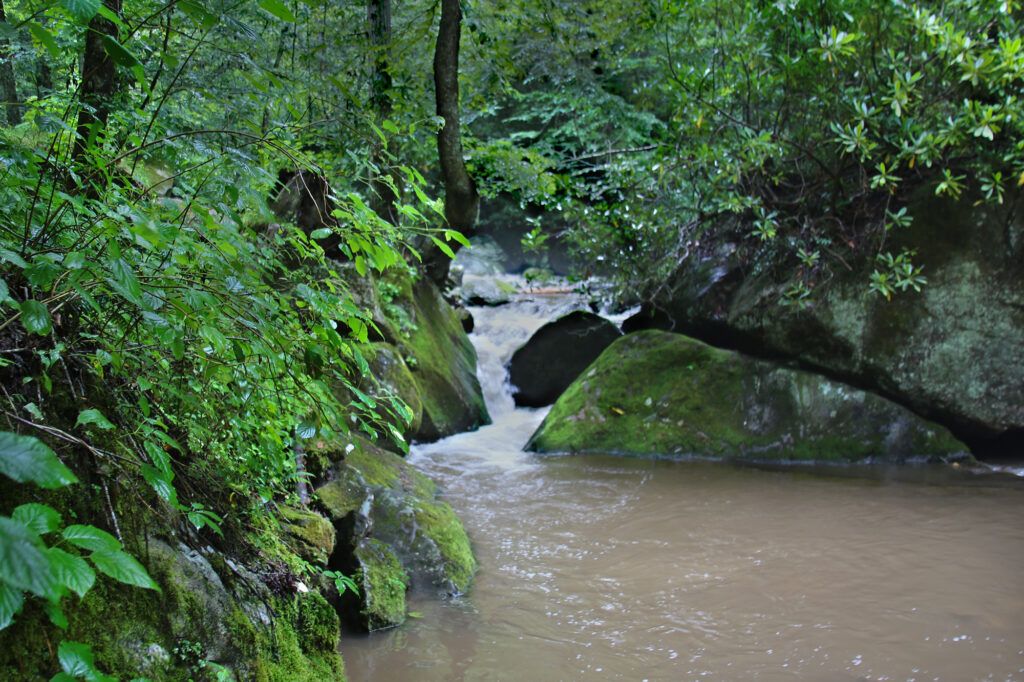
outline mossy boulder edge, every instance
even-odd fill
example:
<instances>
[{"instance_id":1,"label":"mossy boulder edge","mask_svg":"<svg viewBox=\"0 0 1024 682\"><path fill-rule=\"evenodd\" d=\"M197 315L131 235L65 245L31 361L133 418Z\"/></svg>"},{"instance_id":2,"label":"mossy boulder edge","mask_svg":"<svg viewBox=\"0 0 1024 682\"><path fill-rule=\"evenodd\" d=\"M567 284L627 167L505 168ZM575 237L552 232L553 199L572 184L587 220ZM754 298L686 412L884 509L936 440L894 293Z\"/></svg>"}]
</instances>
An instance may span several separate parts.
<instances>
[{"instance_id":1,"label":"mossy boulder edge","mask_svg":"<svg viewBox=\"0 0 1024 682\"><path fill-rule=\"evenodd\" d=\"M630 334L615 342L564 392L526 447L537 452L584 452L783 461L853 462L873 459L899 461L916 458L965 457L967 448L944 429L885 399L808 372L794 370L707 345L685 336L653 330Z\"/></svg>"}]
</instances>

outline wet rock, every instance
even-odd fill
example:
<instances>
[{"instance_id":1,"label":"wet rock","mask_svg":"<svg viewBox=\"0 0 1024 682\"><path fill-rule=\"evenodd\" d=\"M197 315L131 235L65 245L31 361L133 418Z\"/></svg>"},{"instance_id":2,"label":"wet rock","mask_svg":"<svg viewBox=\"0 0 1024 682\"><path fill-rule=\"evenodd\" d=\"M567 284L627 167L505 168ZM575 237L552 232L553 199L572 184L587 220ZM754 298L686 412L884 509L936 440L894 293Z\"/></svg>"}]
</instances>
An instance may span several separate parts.
<instances>
[{"instance_id":1,"label":"wet rock","mask_svg":"<svg viewBox=\"0 0 1024 682\"><path fill-rule=\"evenodd\" d=\"M360 438L356 438L347 443L319 443L318 448L336 463L331 472L329 481L316 490L319 502L347 544L340 542L330 563L349 573L356 573L361 583L361 623L370 630L400 624L405 618L404 595L407 586L430 588L449 594L459 594L468 588L477 567L465 531L450 506L438 498L438 491L432 481L409 465L405 460Z\"/></svg>"},{"instance_id":2,"label":"wet rock","mask_svg":"<svg viewBox=\"0 0 1024 682\"><path fill-rule=\"evenodd\" d=\"M517 292L515 287L496 277L467 275L463 280L459 293L461 300L466 304L472 306L497 306L507 304Z\"/></svg>"},{"instance_id":3,"label":"wet rock","mask_svg":"<svg viewBox=\"0 0 1024 682\"><path fill-rule=\"evenodd\" d=\"M326 566L328 559L333 552L335 541L335 528L325 517L315 512L290 506L280 506L281 526L284 540L288 547L302 559L314 565Z\"/></svg>"},{"instance_id":4,"label":"wet rock","mask_svg":"<svg viewBox=\"0 0 1024 682\"><path fill-rule=\"evenodd\" d=\"M914 260L928 280L921 292L897 292L890 302L867 288L875 263L873 255L851 263L852 271L838 269L830 283L820 286L807 306L784 305L782 294L798 269L781 259L794 257L787 250L775 251L775 256L745 252L742 243L706 243L686 260L635 325L670 329L751 353L794 359L805 367L836 376L881 393L952 428L980 452L1001 447L1012 450L1024 444L1024 361L1024 210L1024 195L1018 190L1001 206L974 206L970 200L952 201L924 192L907 203L914 222L889 234L885 249L896 254L905 248L917 251Z\"/></svg>"},{"instance_id":5,"label":"wet rock","mask_svg":"<svg viewBox=\"0 0 1024 682\"><path fill-rule=\"evenodd\" d=\"M552 404L581 372L622 334L611 322L592 313L584 311L575 311L541 327L526 344L514 353L510 362L510 380L515 389L514 398L517 405L535 407Z\"/></svg>"},{"instance_id":6,"label":"wet rock","mask_svg":"<svg viewBox=\"0 0 1024 682\"><path fill-rule=\"evenodd\" d=\"M423 416L423 404L419 387L400 350L397 346L387 343L374 343L368 363L377 382L377 386L364 388L379 401L391 396L401 399L411 413L412 419L407 425L396 425L406 438L410 438L420 430Z\"/></svg>"},{"instance_id":7,"label":"wet rock","mask_svg":"<svg viewBox=\"0 0 1024 682\"><path fill-rule=\"evenodd\" d=\"M786 461L858 461L870 458L897 462L912 458L957 458L965 456L966 448L946 430L885 399L808 372L795 370L716 348L678 334L652 330L629 334L614 343L563 393L527 446L537 452L601 452L637 455L688 456Z\"/></svg>"}]
</instances>

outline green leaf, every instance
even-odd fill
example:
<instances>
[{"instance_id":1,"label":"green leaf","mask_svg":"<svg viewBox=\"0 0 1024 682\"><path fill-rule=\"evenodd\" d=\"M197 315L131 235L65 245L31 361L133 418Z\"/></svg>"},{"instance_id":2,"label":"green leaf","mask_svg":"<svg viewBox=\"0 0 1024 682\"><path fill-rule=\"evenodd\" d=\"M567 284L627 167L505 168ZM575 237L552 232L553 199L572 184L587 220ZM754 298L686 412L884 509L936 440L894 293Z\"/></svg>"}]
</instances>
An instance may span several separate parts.
<instances>
[{"instance_id":1,"label":"green leaf","mask_svg":"<svg viewBox=\"0 0 1024 682\"><path fill-rule=\"evenodd\" d=\"M4 582L0 581L0 630L4 629L10 625L14 616L21 610L24 600L24 596L22 590L13 587Z\"/></svg>"},{"instance_id":2,"label":"green leaf","mask_svg":"<svg viewBox=\"0 0 1024 682\"><path fill-rule=\"evenodd\" d=\"M61 0L61 4L66 11L80 24L87 24L99 10L101 4L100 0Z\"/></svg>"},{"instance_id":3,"label":"green leaf","mask_svg":"<svg viewBox=\"0 0 1024 682\"><path fill-rule=\"evenodd\" d=\"M113 552L121 550L122 545L116 538L107 532L90 525L72 525L66 527L62 533L62 537L73 545L90 551Z\"/></svg>"},{"instance_id":4,"label":"green leaf","mask_svg":"<svg viewBox=\"0 0 1024 682\"><path fill-rule=\"evenodd\" d=\"M160 497L174 506L177 506L178 502L175 489L171 481L167 475L153 466L144 463L141 467L141 471L145 480L157 493Z\"/></svg>"},{"instance_id":5,"label":"green leaf","mask_svg":"<svg viewBox=\"0 0 1024 682\"><path fill-rule=\"evenodd\" d=\"M43 46L53 58L58 58L63 54L52 33L36 22L28 22L27 25L30 33L37 43Z\"/></svg>"},{"instance_id":6,"label":"green leaf","mask_svg":"<svg viewBox=\"0 0 1024 682\"><path fill-rule=\"evenodd\" d=\"M258 5L263 9L278 18L286 22L293 23L296 21L296 17L288 7L284 3L279 0L259 0Z\"/></svg>"},{"instance_id":7,"label":"green leaf","mask_svg":"<svg viewBox=\"0 0 1024 682\"><path fill-rule=\"evenodd\" d=\"M432 235L430 237L433 243L446 255L450 258L455 259L455 254L451 248L446 244L437 238Z\"/></svg>"},{"instance_id":8,"label":"green leaf","mask_svg":"<svg viewBox=\"0 0 1024 682\"><path fill-rule=\"evenodd\" d=\"M44 488L51 489L62 487L74 483L78 480L70 470L61 462L50 448L34 437L22 436L8 432L0 432L0 472L18 482L32 482Z\"/></svg>"},{"instance_id":9,"label":"green leaf","mask_svg":"<svg viewBox=\"0 0 1024 682\"><path fill-rule=\"evenodd\" d=\"M22 324L28 332L40 335L47 335L51 331L52 325L50 314L43 303L30 299L21 303L20 307Z\"/></svg>"},{"instance_id":10,"label":"green leaf","mask_svg":"<svg viewBox=\"0 0 1024 682\"><path fill-rule=\"evenodd\" d=\"M159 588L142 565L137 562L133 557L123 551L98 551L93 553L89 557L96 569L122 583L135 586L159 591Z\"/></svg>"},{"instance_id":11,"label":"green leaf","mask_svg":"<svg viewBox=\"0 0 1024 682\"><path fill-rule=\"evenodd\" d=\"M49 601L44 604L44 609L52 624L61 629L62 630L66 630L68 626L68 622L65 614L60 606L59 601Z\"/></svg>"},{"instance_id":12,"label":"green leaf","mask_svg":"<svg viewBox=\"0 0 1024 682\"><path fill-rule=\"evenodd\" d=\"M310 234L310 238L314 240L319 240L324 239L330 236L333 231L329 228L318 228L320 229L313 230Z\"/></svg>"},{"instance_id":13,"label":"green leaf","mask_svg":"<svg viewBox=\"0 0 1024 682\"><path fill-rule=\"evenodd\" d=\"M95 573L82 558L55 547L47 549L47 555L56 580L62 585L74 592L80 597L84 597L94 584L95 580Z\"/></svg>"},{"instance_id":14,"label":"green leaf","mask_svg":"<svg viewBox=\"0 0 1024 682\"><path fill-rule=\"evenodd\" d=\"M58 529L61 524L61 518L59 513L47 505L36 503L27 503L15 508L12 514L13 519L23 524L39 535L49 533Z\"/></svg>"},{"instance_id":15,"label":"green leaf","mask_svg":"<svg viewBox=\"0 0 1024 682\"><path fill-rule=\"evenodd\" d=\"M121 66L130 68L141 65L139 59L120 43L119 41L108 35L104 34L100 36L104 49L114 62Z\"/></svg>"},{"instance_id":16,"label":"green leaf","mask_svg":"<svg viewBox=\"0 0 1024 682\"><path fill-rule=\"evenodd\" d=\"M57 594L58 588L47 557L39 537L23 524L6 517L0 517L0 566L2 566L2 580L12 587L31 592L41 597L48 598Z\"/></svg>"},{"instance_id":17,"label":"green leaf","mask_svg":"<svg viewBox=\"0 0 1024 682\"><path fill-rule=\"evenodd\" d=\"M94 655L90 646L86 644L66 640L61 642L58 648L58 658L63 672L75 678L84 678L88 680L93 680L99 677L105 677L95 667Z\"/></svg>"},{"instance_id":18,"label":"green leaf","mask_svg":"<svg viewBox=\"0 0 1024 682\"><path fill-rule=\"evenodd\" d=\"M98 409L90 408L91 409L82 410L79 414L76 422L76 426L88 425L91 424L96 426L102 430L110 430L115 428L114 424L109 421Z\"/></svg>"},{"instance_id":19,"label":"green leaf","mask_svg":"<svg viewBox=\"0 0 1024 682\"><path fill-rule=\"evenodd\" d=\"M114 290L130 302L143 308L142 289L136 276L131 267L124 259L119 258L111 262L111 270L113 277L107 281Z\"/></svg>"}]
</instances>

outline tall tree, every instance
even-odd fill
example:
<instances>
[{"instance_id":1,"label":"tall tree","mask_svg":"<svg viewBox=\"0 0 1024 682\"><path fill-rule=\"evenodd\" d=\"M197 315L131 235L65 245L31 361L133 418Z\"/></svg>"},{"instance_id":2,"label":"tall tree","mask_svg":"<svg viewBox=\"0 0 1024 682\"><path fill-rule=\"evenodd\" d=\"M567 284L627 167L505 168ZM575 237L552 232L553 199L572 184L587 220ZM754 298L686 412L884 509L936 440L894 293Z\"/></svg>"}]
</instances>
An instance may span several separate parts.
<instances>
[{"instance_id":1,"label":"tall tree","mask_svg":"<svg viewBox=\"0 0 1024 682\"><path fill-rule=\"evenodd\" d=\"M20 103L18 99L15 76L13 65L13 55L10 42L5 38L0 38L0 96L4 103L8 125L16 125L20 122L22 117ZM0 25L7 22L3 0L0 0Z\"/></svg>"},{"instance_id":2,"label":"tall tree","mask_svg":"<svg viewBox=\"0 0 1024 682\"><path fill-rule=\"evenodd\" d=\"M370 98L378 125L390 117L393 109L391 97L392 79L388 54L392 36L392 23L391 0L367 0L368 31L373 61ZM371 179L372 207L378 215L393 225L398 223L396 204L398 198L396 190L398 179L396 175L388 171L396 146L390 141L386 144L375 139L372 154L373 175Z\"/></svg>"},{"instance_id":3,"label":"tall tree","mask_svg":"<svg viewBox=\"0 0 1024 682\"><path fill-rule=\"evenodd\" d=\"M460 0L441 0L441 16L433 63L434 73L436 112L443 120L443 125L437 134L437 144L445 191L445 217L451 227L467 235L473 233L479 214L480 198L474 181L466 169L460 132L459 107L459 57L462 16ZM442 281L447 276L448 260L435 257L428 259L427 266L428 272L434 281ZM457 242L451 245L457 249Z\"/></svg>"},{"instance_id":4,"label":"tall tree","mask_svg":"<svg viewBox=\"0 0 1024 682\"><path fill-rule=\"evenodd\" d=\"M77 127L77 136L73 154L74 159L81 160L91 141L105 128L114 98L118 90L118 76L115 62L109 53L106 44L109 40L118 41L118 25L98 13L90 22L86 33L79 101L80 105ZM122 10L122 0L104 0L104 6L119 17Z\"/></svg>"}]
</instances>

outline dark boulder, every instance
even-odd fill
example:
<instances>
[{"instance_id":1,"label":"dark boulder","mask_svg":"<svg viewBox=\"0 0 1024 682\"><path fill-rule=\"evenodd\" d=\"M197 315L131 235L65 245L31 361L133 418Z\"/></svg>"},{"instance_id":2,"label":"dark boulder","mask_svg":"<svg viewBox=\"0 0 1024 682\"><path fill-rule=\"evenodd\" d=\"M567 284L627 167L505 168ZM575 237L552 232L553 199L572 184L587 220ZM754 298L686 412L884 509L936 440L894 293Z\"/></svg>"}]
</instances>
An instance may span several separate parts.
<instances>
[{"instance_id":1,"label":"dark boulder","mask_svg":"<svg viewBox=\"0 0 1024 682\"><path fill-rule=\"evenodd\" d=\"M562 393L621 333L614 324L592 313L584 311L575 311L543 326L533 335L527 343L513 354L510 364L510 381L515 387L514 398L517 405L535 407L552 404Z\"/></svg>"}]
</instances>

